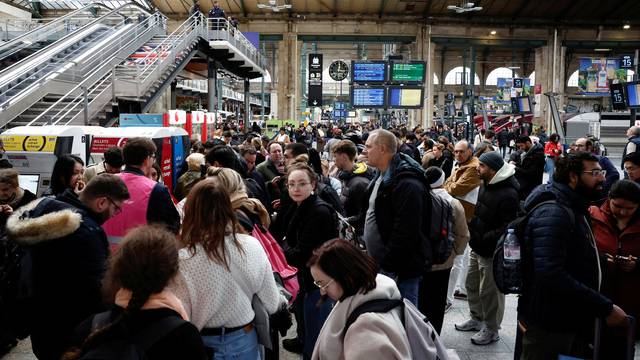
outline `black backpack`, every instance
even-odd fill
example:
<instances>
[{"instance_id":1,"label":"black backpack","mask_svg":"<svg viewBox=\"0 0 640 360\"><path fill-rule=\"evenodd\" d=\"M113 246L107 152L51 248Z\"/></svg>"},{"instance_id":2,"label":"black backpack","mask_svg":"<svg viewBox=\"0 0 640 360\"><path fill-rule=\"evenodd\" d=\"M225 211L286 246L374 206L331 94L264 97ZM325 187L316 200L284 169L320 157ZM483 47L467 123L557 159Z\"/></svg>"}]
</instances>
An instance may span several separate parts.
<instances>
[{"instance_id":1,"label":"black backpack","mask_svg":"<svg viewBox=\"0 0 640 360\"><path fill-rule=\"evenodd\" d=\"M522 294L523 282L523 276L522 274L525 257L528 253L526 244L524 243L525 235L525 231L530 215L539 207L549 204L556 204L564 208L568 214L569 220L569 224L573 229L575 222L573 211L564 205L554 200L548 200L538 204L525 214L517 218L508 224L504 232L498 240L493 257L493 273L495 284L502 294ZM509 229L514 229L514 233L519 243L521 257L520 266L510 269L504 267L504 243Z\"/></svg>"},{"instance_id":2,"label":"black backpack","mask_svg":"<svg viewBox=\"0 0 640 360\"><path fill-rule=\"evenodd\" d=\"M341 215L345 215L345 212L339 196L336 191L331 185L329 179L321 175L317 183L317 188L318 196L324 201L330 205L335 211Z\"/></svg>"},{"instance_id":3,"label":"black backpack","mask_svg":"<svg viewBox=\"0 0 640 360\"><path fill-rule=\"evenodd\" d=\"M178 316L169 316L152 323L143 330L135 334L125 334L125 336L118 336L101 343L85 352L80 358L82 360L131 360L146 359L146 351L168 334L187 322ZM109 324L112 318L112 312L108 311L94 315L92 322L92 332Z\"/></svg>"},{"instance_id":4,"label":"black backpack","mask_svg":"<svg viewBox=\"0 0 640 360\"><path fill-rule=\"evenodd\" d=\"M453 209L451 204L446 199L429 191L430 216L430 224L429 239L431 244L432 254L432 264L442 264L446 262L450 256L453 248L454 239L453 226Z\"/></svg>"}]
</instances>

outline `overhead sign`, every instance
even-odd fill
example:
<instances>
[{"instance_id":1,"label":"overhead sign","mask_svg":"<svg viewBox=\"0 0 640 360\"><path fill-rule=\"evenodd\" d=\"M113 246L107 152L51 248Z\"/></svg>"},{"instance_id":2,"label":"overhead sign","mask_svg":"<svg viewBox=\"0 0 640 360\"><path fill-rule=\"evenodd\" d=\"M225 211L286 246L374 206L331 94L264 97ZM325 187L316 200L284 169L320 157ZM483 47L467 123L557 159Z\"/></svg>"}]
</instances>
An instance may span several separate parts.
<instances>
[{"instance_id":1,"label":"overhead sign","mask_svg":"<svg viewBox=\"0 0 640 360\"><path fill-rule=\"evenodd\" d=\"M626 110L626 100L624 94L624 84L617 83L615 84L610 84L610 93L612 106L613 110Z\"/></svg>"},{"instance_id":2,"label":"overhead sign","mask_svg":"<svg viewBox=\"0 0 640 360\"><path fill-rule=\"evenodd\" d=\"M163 114L120 114L119 119L119 127L129 127L133 126L140 127L163 127Z\"/></svg>"},{"instance_id":3,"label":"overhead sign","mask_svg":"<svg viewBox=\"0 0 640 360\"><path fill-rule=\"evenodd\" d=\"M308 105L314 107L318 106L322 106L322 82L323 54L309 54L308 79Z\"/></svg>"},{"instance_id":4,"label":"overhead sign","mask_svg":"<svg viewBox=\"0 0 640 360\"><path fill-rule=\"evenodd\" d=\"M423 83L425 78L426 65L425 62L417 61L406 63L400 63L392 62L391 67L391 77L390 81L400 83Z\"/></svg>"},{"instance_id":5,"label":"overhead sign","mask_svg":"<svg viewBox=\"0 0 640 360\"><path fill-rule=\"evenodd\" d=\"M367 83L383 83L386 81L387 65L386 61L353 61L351 70L352 76L352 82Z\"/></svg>"},{"instance_id":6,"label":"overhead sign","mask_svg":"<svg viewBox=\"0 0 640 360\"><path fill-rule=\"evenodd\" d=\"M54 152L57 139L57 136L34 136L12 135L1 135L0 137L4 145L5 151L20 152L45 152L52 153Z\"/></svg>"},{"instance_id":7,"label":"overhead sign","mask_svg":"<svg viewBox=\"0 0 640 360\"><path fill-rule=\"evenodd\" d=\"M380 107L385 107L386 105L385 87L364 87L362 88L352 88L351 95L352 99L351 103L354 108L359 107L373 107L371 108Z\"/></svg>"},{"instance_id":8,"label":"overhead sign","mask_svg":"<svg viewBox=\"0 0 640 360\"><path fill-rule=\"evenodd\" d=\"M633 57L630 55L625 55L621 57L620 62L620 68L623 69L632 69L633 67Z\"/></svg>"},{"instance_id":9,"label":"overhead sign","mask_svg":"<svg viewBox=\"0 0 640 360\"><path fill-rule=\"evenodd\" d=\"M423 104L423 89L418 87L411 88L402 86L396 87L389 87L389 108L421 108Z\"/></svg>"},{"instance_id":10,"label":"overhead sign","mask_svg":"<svg viewBox=\"0 0 640 360\"><path fill-rule=\"evenodd\" d=\"M626 83L626 91L625 93L628 107L638 109L640 108L640 82L633 82L629 83Z\"/></svg>"}]
</instances>

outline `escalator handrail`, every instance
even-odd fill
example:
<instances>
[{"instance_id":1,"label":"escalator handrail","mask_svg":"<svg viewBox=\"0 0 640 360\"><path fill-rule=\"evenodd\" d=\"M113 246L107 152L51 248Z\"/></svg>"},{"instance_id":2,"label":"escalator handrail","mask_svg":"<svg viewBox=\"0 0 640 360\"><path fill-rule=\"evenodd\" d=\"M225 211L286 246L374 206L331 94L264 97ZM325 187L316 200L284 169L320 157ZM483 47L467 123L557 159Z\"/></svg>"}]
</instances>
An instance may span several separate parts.
<instances>
[{"instance_id":1,"label":"escalator handrail","mask_svg":"<svg viewBox=\"0 0 640 360\"><path fill-rule=\"evenodd\" d=\"M1 71L0 70L0 75L8 71L12 71L14 67L22 63L38 53L38 52L47 50L51 46L56 45L56 42L63 41L72 36L77 32L84 30L105 20L110 16L115 14L120 15L119 12L123 10L124 8L133 6L138 8L145 12L149 16L153 15L145 7L135 2L131 2L123 5L110 11L110 12L104 15L76 30L70 33L59 39L55 42L49 45L35 53L30 55L24 59L9 66ZM162 16L166 18L163 14Z\"/></svg>"},{"instance_id":2,"label":"escalator handrail","mask_svg":"<svg viewBox=\"0 0 640 360\"><path fill-rule=\"evenodd\" d=\"M53 26L68 19L73 17L79 13L86 11L93 7L100 6L105 8L109 10L113 10L111 8L102 3L96 2L87 5L82 8L73 11L65 15L45 24L27 32L1 45L0 46L0 53L6 48L13 46L17 43L21 42L24 38L34 34L35 33L43 30L47 27Z\"/></svg>"}]
</instances>

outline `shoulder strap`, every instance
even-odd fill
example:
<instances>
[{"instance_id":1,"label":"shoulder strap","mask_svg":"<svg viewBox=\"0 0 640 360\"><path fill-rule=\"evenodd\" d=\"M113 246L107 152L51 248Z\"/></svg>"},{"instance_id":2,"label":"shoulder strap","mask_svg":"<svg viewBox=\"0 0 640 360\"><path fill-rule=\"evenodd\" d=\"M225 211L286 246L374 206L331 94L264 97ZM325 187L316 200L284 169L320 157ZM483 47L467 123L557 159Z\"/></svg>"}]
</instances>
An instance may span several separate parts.
<instances>
[{"instance_id":1,"label":"shoulder strap","mask_svg":"<svg viewBox=\"0 0 640 360\"><path fill-rule=\"evenodd\" d=\"M372 312L375 313L385 313L399 306L403 306L404 302L401 300L379 299L375 299L363 303L354 309L348 317L344 327L342 336L344 337L348 329L357 319L361 314Z\"/></svg>"},{"instance_id":2,"label":"shoulder strap","mask_svg":"<svg viewBox=\"0 0 640 360\"><path fill-rule=\"evenodd\" d=\"M164 337L180 326L187 322L178 316L172 315L155 322L149 325L148 327L141 331L132 338L132 342L136 344L141 350L145 352L152 346Z\"/></svg>"}]
</instances>

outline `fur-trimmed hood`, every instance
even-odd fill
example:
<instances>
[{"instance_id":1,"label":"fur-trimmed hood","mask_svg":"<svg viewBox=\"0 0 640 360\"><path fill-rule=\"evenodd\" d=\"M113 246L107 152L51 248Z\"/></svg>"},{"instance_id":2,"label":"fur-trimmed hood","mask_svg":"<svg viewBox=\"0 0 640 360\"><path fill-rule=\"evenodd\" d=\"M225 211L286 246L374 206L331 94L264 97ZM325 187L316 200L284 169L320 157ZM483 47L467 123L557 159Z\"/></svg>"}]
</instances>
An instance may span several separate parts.
<instances>
[{"instance_id":1,"label":"fur-trimmed hood","mask_svg":"<svg viewBox=\"0 0 640 360\"><path fill-rule=\"evenodd\" d=\"M67 236L75 232L80 226L82 222L82 215L77 209L70 205L60 201L50 198L43 198L35 200L19 209L10 216L7 222L6 229L10 237L19 244L24 245L34 245L43 242Z\"/></svg>"}]
</instances>

